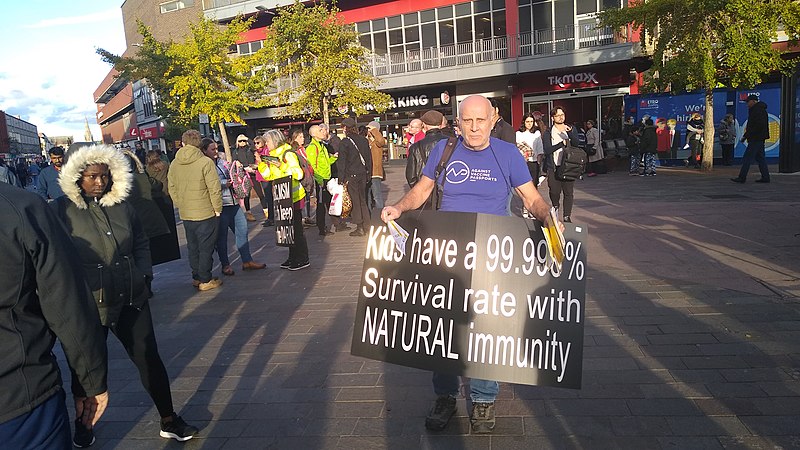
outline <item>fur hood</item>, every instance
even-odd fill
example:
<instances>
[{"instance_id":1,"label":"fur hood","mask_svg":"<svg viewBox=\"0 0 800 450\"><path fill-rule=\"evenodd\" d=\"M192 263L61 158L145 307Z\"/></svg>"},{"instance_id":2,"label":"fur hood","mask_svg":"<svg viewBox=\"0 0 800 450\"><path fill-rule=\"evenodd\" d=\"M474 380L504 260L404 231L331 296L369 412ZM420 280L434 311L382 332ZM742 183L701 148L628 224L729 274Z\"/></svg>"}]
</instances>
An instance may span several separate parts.
<instances>
[{"instance_id":1,"label":"fur hood","mask_svg":"<svg viewBox=\"0 0 800 450\"><path fill-rule=\"evenodd\" d=\"M77 183L81 177L83 171L88 165L97 164L105 164L109 166L111 189L99 200L99 204L105 208L122 202L127 198L132 188L133 178L131 171L131 165L125 155L120 151L111 146L105 145L93 145L87 147L83 147L69 154L67 159L62 168L58 181L66 197L70 199L80 210L88 208Z\"/></svg>"}]
</instances>

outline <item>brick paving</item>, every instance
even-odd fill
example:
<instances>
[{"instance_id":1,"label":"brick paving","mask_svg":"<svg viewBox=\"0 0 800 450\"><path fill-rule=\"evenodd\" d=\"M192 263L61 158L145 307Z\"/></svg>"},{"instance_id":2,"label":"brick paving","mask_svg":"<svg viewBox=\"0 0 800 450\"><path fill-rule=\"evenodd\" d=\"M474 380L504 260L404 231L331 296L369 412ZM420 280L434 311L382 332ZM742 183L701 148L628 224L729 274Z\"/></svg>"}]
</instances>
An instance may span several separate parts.
<instances>
[{"instance_id":1,"label":"brick paving","mask_svg":"<svg viewBox=\"0 0 800 450\"><path fill-rule=\"evenodd\" d=\"M152 307L161 353L170 374L176 409L186 420L202 429L195 439L183 444L158 438L158 415L119 343L109 338L111 406L96 429L96 448L152 449L157 448L350 448L494 449L567 448L800 448L800 176L774 174L771 184L743 184L730 183L736 168L718 168L710 175L680 168L661 170L656 178L629 177L623 170L577 182L573 220L589 226L588 267L583 388L577 390L501 384L496 432L490 436L470 435L465 400L459 399L457 415L443 433L426 432L423 420L433 396L428 372L350 356L349 349L365 240L341 233L321 239L313 228L308 231L312 267L296 273L278 269L288 250L274 247L272 235L258 223L250 224L251 247L256 260L269 264L266 271L242 272L238 258L233 264L236 273L220 289L201 293L192 288L186 259L157 267ZM403 167L390 163L385 187L392 202L404 191Z\"/></svg>"}]
</instances>

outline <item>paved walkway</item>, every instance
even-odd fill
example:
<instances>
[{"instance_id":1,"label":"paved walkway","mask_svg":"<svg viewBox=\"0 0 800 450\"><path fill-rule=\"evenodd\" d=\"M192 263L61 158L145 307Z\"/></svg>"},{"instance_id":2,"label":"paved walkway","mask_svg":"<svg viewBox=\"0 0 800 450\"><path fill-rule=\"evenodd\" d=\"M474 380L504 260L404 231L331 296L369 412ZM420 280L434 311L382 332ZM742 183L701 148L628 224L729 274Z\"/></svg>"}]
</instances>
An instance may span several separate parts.
<instances>
[{"instance_id":1,"label":"paved walkway","mask_svg":"<svg viewBox=\"0 0 800 450\"><path fill-rule=\"evenodd\" d=\"M685 169L662 169L656 178L629 177L625 170L577 182L574 220L590 227L583 389L573 390L502 384L497 406L498 424L493 436L470 436L464 399L448 429L439 433L426 432L423 419L432 398L429 373L350 356L349 347L365 240L342 233L321 240L313 228L309 234L313 266L297 273L277 269L288 251L274 248L272 236L258 224L250 224L251 244L256 260L268 263L268 271L242 273L238 259L234 264L237 273L220 289L199 294L192 286L186 259L157 267L152 305L161 351L171 377L176 408L187 421L202 428L198 436L184 445L158 438L158 414L139 383L137 372L115 340L110 338L110 407L97 429L97 448L296 448L432 448L506 449L525 448L679 448L792 448L800 445L800 176L775 174L771 184L743 184L729 182L735 168L721 168L708 175ZM389 165L386 187L391 202L403 193L402 166Z\"/></svg>"}]
</instances>

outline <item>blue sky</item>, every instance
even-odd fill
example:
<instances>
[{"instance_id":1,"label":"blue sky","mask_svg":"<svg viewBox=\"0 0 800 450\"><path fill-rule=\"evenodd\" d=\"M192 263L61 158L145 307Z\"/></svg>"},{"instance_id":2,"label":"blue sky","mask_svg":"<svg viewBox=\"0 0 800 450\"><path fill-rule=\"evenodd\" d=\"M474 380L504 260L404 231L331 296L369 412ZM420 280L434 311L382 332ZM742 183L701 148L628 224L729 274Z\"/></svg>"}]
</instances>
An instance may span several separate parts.
<instances>
[{"instance_id":1,"label":"blue sky","mask_svg":"<svg viewBox=\"0 0 800 450\"><path fill-rule=\"evenodd\" d=\"M0 103L0 110L32 123L48 136L73 135L77 141L84 141L84 118L87 118L95 140L101 139L100 129L95 120L96 108L93 101L93 93L110 69L95 52L96 47L103 48L118 54L125 50L125 43L121 10L122 1L94 0L61 1L22 0L18 1L4 1L0 11Z\"/></svg>"}]
</instances>

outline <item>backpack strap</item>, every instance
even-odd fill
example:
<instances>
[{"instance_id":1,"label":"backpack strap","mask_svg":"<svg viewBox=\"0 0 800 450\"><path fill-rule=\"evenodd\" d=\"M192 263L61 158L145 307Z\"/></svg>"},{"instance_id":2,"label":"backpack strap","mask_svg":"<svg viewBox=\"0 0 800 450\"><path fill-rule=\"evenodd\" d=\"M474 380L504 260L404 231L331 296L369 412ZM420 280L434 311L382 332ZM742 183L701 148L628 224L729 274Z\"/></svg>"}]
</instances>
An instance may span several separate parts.
<instances>
[{"instance_id":1,"label":"backpack strap","mask_svg":"<svg viewBox=\"0 0 800 450\"><path fill-rule=\"evenodd\" d=\"M441 198L442 196L438 191L437 187L439 178L444 171L452 156L458 140L455 136L448 139L439 162L436 167L434 174L434 180L435 184L434 188L434 192L436 192L435 209L439 209L441 205ZM446 182L446 175L442 180L441 189L443 194L444 187Z\"/></svg>"}]
</instances>

